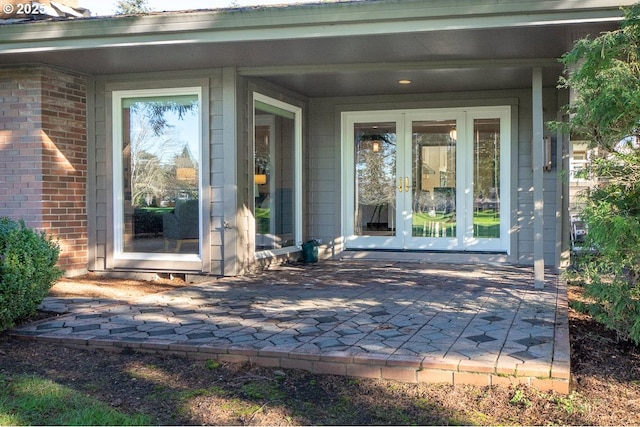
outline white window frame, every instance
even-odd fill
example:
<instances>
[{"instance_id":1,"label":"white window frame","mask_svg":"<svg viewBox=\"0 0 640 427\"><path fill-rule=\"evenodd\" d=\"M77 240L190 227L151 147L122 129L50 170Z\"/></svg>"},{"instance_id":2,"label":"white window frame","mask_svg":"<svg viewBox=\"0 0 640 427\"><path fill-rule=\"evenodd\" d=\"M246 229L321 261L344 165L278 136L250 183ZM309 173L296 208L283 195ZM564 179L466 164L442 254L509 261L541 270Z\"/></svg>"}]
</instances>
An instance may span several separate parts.
<instances>
[{"instance_id":1,"label":"white window frame","mask_svg":"<svg viewBox=\"0 0 640 427\"><path fill-rule=\"evenodd\" d=\"M273 98L257 92L253 92L252 111L252 121L253 125L252 134L251 165L255 164L255 130L256 118L255 113L256 105L256 101L268 104L291 113L294 115L294 176L295 183L294 194L294 213L295 217L294 236L296 245L278 249L255 251L255 239L253 248L255 259L262 259L294 252L298 252L301 248L302 242L302 135L302 108ZM255 186L253 184L253 174L250 170L250 192L253 196ZM252 202L252 214L255 214L255 207ZM255 196L251 199L255 201ZM255 223L253 228L255 231Z\"/></svg>"},{"instance_id":2,"label":"white window frame","mask_svg":"<svg viewBox=\"0 0 640 427\"><path fill-rule=\"evenodd\" d=\"M112 115L113 163L112 167L113 187L113 257L115 261L122 260L157 261L196 262L201 263L203 251L203 228L205 220L203 213L203 197L204 193L203 182L203 133L202 118L204 106L202 105L203 93L202 87L183 87L179 88L163 88L136 90L112 91ZM200 166L198 178L199 186L199 210L200 214L199 233L199 247L198 254L124 252L123 228L124 222L123 177L123 166L122 153L123 149L122 112L122 103L124 99L150 97L173 96L182 96L184 95L197 95L199 104L198 157Z\"/></svg>"}]
</instances>

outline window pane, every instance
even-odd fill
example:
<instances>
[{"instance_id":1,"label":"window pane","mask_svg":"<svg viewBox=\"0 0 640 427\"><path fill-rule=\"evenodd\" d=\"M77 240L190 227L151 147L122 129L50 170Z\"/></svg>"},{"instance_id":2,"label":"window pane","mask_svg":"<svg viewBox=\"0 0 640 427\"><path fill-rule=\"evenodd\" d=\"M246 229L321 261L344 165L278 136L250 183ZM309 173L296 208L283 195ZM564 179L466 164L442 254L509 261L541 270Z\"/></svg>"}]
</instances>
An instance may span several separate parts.
<instances>
[{"instance_id":1,"label":"window pane","mask_svg":"<svg viewBox=\"0 0 640 427\"><path fill-rule=\"evenodd\" d=\"M284 248L295 245L295 139L295 115L287 111L256 101L255 115L254 182L255 251Z\"/></svg>"},{"instance_id":2,"label":"window pane","mask_svg":"<svg viewBox=\"0 0 640 427\"><path fill-rule=\"evenodd\" d=\"M199 206L199 165L200 161L199 146L199 103L197 94L159 97L127 98L122 100L123 149L122 153L123 177L122 199L123 203L123 252L199 254L200 211Z\"/></svg>"},{"instance_id":3,"label":"window pane","mask_svg":"<svg viewBox=\"0 0 640 427\"><path fill-rule=\"evenodd\" d=\"M475 119L474 124L474 185L473 189L474 201L474 208L473 223L474 237L483 238L500 238L500 232L500 119Z\"/></svg>"},{"instance_id":4,"label":"window pane","mask_svg":"<svg viewBox=\"0 0 640 427\"><path fill-rule=\"evenodd\" d=\"M437 121L421 121L413 122L412 149L412 174L413 178L412 211L412 236L417 237L456 237L456 145L457 139L456 120L439 120Z\"/></svg>"},{"instance_id":5,"label":"window pane","mask_svg":"<svg viewBox=\"0 0 640 427\"><path fill-rule=\"evenodd\" d=\"M362 124L356 123L354 127L355 154L355 204L356 208L355 217L355 235L384 236L391 236L395 235L396 222L395 218L396 198L395 184L397 147L395 123Z\"/></svg>"}]
</instances>

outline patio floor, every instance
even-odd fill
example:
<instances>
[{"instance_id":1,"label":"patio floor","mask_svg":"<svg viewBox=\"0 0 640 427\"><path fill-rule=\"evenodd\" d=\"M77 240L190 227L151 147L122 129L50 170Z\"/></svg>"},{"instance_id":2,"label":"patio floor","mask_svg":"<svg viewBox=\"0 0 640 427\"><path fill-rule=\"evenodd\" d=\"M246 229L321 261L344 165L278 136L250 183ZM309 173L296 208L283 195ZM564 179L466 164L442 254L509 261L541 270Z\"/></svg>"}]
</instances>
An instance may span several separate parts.
<instances>
[{"instance_id":1,"label":"patio floor","mask_svg":"<svg viewBox=\"0 0 640 427\"><path fill-rule=\"evenodd\" d=\"M558 275L547 272L544 290L534 290L532 268L477 265L471 266L390 262L322 261L318 264L285 266L250 276L216 279L173 291L147 296L128 303L107 300L46 298L42 309L66 313L56 318L22 326L12 331L14 336L69 346L116 351L128 349L231 362L248 362L263 366L302 369L317 373L418 382L485 385L530 384L542 390L565 393L569 392L570 364L566 287Z\"/></svg>"}]
</instances>

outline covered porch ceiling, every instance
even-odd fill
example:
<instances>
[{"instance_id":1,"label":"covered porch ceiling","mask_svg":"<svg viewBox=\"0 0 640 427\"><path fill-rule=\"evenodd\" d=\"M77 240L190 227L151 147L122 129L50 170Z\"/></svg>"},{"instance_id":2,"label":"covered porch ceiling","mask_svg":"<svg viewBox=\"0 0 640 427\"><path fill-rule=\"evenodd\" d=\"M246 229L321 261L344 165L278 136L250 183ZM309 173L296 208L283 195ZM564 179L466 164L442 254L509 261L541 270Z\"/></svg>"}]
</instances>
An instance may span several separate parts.
<instances>
[{"instance_id":1,"label":"covered porch ceiling","mask_svg":"<svg viewBox=\"0 0 640 427\"><path fill-rule=\"evenodd\" d=\"M557 59L571 48L575 40L616 28L618 19L612 16L565 19L543 21L532 19L520 24L514 19L507 24L496 22L496 14L470 19L475 15L461 16L459 25L443 24L442 18L400 19L367 18L367 29L347 30L366 10L367 4L351 5L344 12L353 15L335 22L318 18L311 24L299 17L301 8L295 9L297 21L279 25L277 33L268 18L278 11L265 15L251 10L240 18L228 15L239 22L235 28L211 28L213 13L199 12L178 30L173 28L191 14L102 19L85 21L7 25L0 26L0 65L44 64L91 75L101 75L194 70L236 66L240 75L263 79L309 97L326 97L526 88L531 87L531 67L543 66L543 86L555 86L563 68ZM40 38L17 36L22 31L38 31L50 25ZM335 13L340 11L340 5L327 5ZM383 14L379 2L373 2L378 14ZM409 80L412 84L400 85L398 80ZM291 10L285 7L283 20ZM407 1L415 7L419 2ZM1 37L6 29L9 37Z\"/></svg>"}]
</instances>

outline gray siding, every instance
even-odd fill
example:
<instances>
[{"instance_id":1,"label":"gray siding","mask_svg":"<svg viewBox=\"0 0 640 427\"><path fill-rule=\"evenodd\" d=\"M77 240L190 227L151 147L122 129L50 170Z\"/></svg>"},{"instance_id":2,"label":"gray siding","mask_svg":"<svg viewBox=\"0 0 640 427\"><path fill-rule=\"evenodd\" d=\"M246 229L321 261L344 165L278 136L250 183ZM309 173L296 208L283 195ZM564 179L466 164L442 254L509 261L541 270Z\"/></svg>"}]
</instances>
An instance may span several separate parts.
<instances>
[{"instance_id":1,"label":"gray siding","mask_svg":"<svg viewBox=\"0 0 640 427\"><path fill-rule=\"evenodd\" d=\"M518 255L517 264L533 265L533 182L531 141L532 137L532 114L531 95L530 91L523 91L519 97L520 101L518 148L518 158L517 203L516 207L517 211ZM545 265L556 266L557 260L557 255L556 239L560 238L557 234L556 226L561 210L559 203L557 189L557 180L561 179L560 172L562 166L555 158L552 170L544 172L544 233L544 253ZM559 109L557 91L552 88L546 88L543 94L544 123L556 120L556 113ZM556 135L545 128L545 135L555 139Z\"/></svg>"},{"instance_id":2,"label":"gray siding","mask_svg":"<svg viewBox=\"0 0 640 427\"><path fill-rule=\"evenodd\" d=\"M511 226L512 234L509 262L527 265L533 264L533 181L531 161L532 119L531 90L418 95L399 97L365 97L313 99L310 103L308 158L308 190L307 233L309 237L322 238L324 245L321 252L325 256L339 256L343 248L341 230L342 181L340 113L344 111L462 107L504 105L512 105L512 163ZM557 190L558 165L555 161L552 171L544 173L545 222L544 241L545 263L549 265L557 265L557 223L560 213ZM555 113L558 109L558 94L554 88L544 90L544 110L550 112L550 117L545 116L545 122L556 118ZM465 261L464 257L457 256L456 260ZM468 260L476 259L473 255L469 255Z\"/></svg>"},{"instance_id":3,"label":"gray siding","mask_svg":"<svg viewBox=\"0 0 640 427\"><path fill-rule=\"evenodd\" d=\"M182 72L135 75L99 76L89 81L88 100L88 169L92 180L88 183L89 245L89 270L106 271L122 268L132 268L155 271L170 270L184 270L222 275L223 263L223 203L224 169L225 165L222 133L224 108L222 70L214 69L197 72ZM160 263L152 261L136 261L129 265L113 260L113 199L112 176L113 161L112 156L112 92L116 90L128 90L172 87L203 87L203 128L202 169L206 173L203 184L204 190L202 195L206 217L204 222L203 259L201 265L186 265L179 263Z\"/></svg>"}]
</instances>

